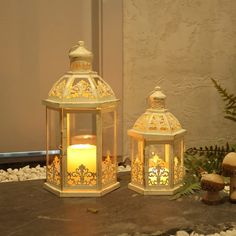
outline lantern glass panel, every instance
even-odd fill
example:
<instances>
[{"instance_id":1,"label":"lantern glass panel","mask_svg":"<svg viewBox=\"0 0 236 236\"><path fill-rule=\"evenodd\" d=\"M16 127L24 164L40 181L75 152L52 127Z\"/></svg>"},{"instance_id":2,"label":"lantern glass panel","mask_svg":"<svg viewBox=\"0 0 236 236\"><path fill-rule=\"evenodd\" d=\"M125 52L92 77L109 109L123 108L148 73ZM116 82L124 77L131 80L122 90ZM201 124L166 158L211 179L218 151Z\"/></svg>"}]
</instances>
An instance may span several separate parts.
<instances>
[{"instance_id":1,"label":"lantern glass panel","mask_svg":"<svg viewBox=\"0 0 236 236\"><path fill-rule=\"evenodd\" d=\"M95 186L97 177L97 157L96 134L96 113L74 112L67 112L66 115L66 139L67 147L66 151L67 155L66 161L67 160L66 166L67 174L67 180L66 185L71 187L80 185L91 186Z\"/></svg>"},{"instance_id":2,"label":"lantern glass panel","mask_svg":"<svg viewBox=\"0 0 236 236\"><path fill-rule=\"evenodd\" d=\"M132 183L137 184L135 185L143 186L144 182L144 174L143 167L144 169L143 163L144 165L143 154L143 140L136 139L132 138L131 141L131 164L132 168L131 169L131 173Z\"/></svg>"},{"instance_id":3,"label":"lantern glass panel","mask_svg":"<svg viewBox=\"0 0 236 236\"><path fill-rule=\"evenodd\" d=\"M176 140L174 143L174 164L173 162L174 170L174 185L180 184L183 178L184 172L183 154L183 139L180 140Z\"/></svg>"},{"instance_id":4,"label":"lantern glass panel","mask_svg":"<svg viewBox=\"0 0 236 236\"><path fill-rule=\"evenodd\" d=\"M116 181L116 164L117 160L116 153L116 142L115 138L116 130L116 123L115 125L116 119L116 114L115 110L110 112L106 112L102 113L102 185L105 186L109 184L117 182Z\"/></svg>"},{"instance_id":5,"label":"lantern glass panel","mask_svg":"<svg viewBox=\"0 0 236 236\"><path fill-rule=\"evenodd\" d=\"M51 183L51 184L59 186L60 184L60 165L61 167L60 158L60 153L59 148L61 144L60 125L60 112L57 110L47 108L47 155L46 159L47 169L47 182Z\"/></svg>"},{"instance_id":6,"label":"lantern glass panel","mask_svg":"<svg viewBox=\"0 0 236 236\"><path fill-rule=\"evenodd\" d=\"M149 145L147 149L148 161L148 186L152 187L153 186L168 186L169 184L169 165L170 145L168 144L157 144L153 145Z\"/></svg>"}]
</instances>

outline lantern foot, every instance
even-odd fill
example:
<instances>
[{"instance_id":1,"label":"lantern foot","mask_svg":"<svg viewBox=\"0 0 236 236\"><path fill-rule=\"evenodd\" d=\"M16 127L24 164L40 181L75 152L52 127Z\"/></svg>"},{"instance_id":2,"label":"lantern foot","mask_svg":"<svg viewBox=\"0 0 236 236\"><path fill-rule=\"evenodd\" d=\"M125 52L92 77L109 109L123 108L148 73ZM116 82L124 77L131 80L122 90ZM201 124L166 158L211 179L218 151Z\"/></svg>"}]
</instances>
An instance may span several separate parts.
<instances>
[{"instance_id":1,"label":"lantern foot","mask_svg":"<svg viewBox=\"0 0 236 236\"><path fill-rule=\"evenodd\" d=\"M179 185L173 188L168 189L166 188L156 190L149 188L151 189L147 189L140 187L142 186L138 186L132 183L129 183L128 186L128 188L137 192L144 195L164 195L162 196L166 195L167 196L174 195L181 186L182 185Z\"/></svg>"},{"instance_id":2,"label":"lantern foot","mask_svg":"<svg viewBox=\"0 0 236 236\"><path fill-rule=\"evenodd\" d=\"M104 195L120 187L120 183L118 182L115 183L99 190L93 189L71 189L61 190L58 188L46 182L45 184L44 182L44 188L50 192L58 196L59 197L99 197Z\"/></svg>"}]
</instances>

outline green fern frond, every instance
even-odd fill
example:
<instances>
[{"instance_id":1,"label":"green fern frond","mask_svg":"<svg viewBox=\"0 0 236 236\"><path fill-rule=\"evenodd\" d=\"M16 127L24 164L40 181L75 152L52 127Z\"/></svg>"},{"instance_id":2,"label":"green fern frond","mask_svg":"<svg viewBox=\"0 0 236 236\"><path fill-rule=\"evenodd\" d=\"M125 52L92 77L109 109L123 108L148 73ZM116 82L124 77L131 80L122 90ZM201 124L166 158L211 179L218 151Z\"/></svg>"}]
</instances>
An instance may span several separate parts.
<instances>
[{"instance_id":1,"label":"green fern frond","mask_svg":"<svg viewBox=\"0 0 236 236\"><path fill-rule=\"evenodd\" d=\"M192 183L186 184L181 187L176 194L171 197L170 196L170 200L175 200L181 197L190 195L200 190L201 189L200 182L196 182Z\"/></svg>"},{"instance_id":2,"label":"green fern frond","mask_svg":"<svg viewBox=\"0 0 236 236\"><path fill-rule=\"evenodd\" d=\"M231 116L224 116L224 118L231 120L235 122L236 122L236 118Z\"/></svg>"},{"instance_id":3,"label":"green fern frond","mask_svg":"<svg viewBox=\"0 0 236 236\"><path fill-rule=\"evenodd\" d=\"M236 96L233 94L228 94L227 90L222 88L220 84L215 80L212 77L211 79L222 98L225 103L225 111L226 115L223 117L225 118L233 121L236 122Z\"/></svg>"}]
</instances>

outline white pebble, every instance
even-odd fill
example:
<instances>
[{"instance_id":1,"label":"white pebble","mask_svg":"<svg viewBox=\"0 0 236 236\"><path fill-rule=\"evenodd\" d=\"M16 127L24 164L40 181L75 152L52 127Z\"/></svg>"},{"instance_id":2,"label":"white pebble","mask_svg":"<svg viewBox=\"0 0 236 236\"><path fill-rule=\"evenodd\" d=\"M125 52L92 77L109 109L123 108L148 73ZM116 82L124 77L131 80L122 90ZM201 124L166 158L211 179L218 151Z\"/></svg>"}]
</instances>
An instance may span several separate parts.
<instances>
[{"instance_id":1,"label":"white pebble","mask_svg":"<svg viewBox=\"0 0 236 236\"><path fill-rule=\"evenodd\" d=\"M189 236L189 234L185 231L177 231L176 234L176 236Z\"/></svg>"},{"instance_id":2,"label":"white pebble","mask_svg":"<svg viewBox=\"0 0 236 236\"><path fill-rule=\"evenodd\" d=\"M9 180L14 181L18 181L18 179L17 175L13 174L12 173L9 177Z\"/></svg>"},{"instance_id":3,"label":"white pebble","mask_svg":"<svg viewBox=\"0 0 236 236\"><path fill-rule=\"evenodd\" d=\"M16 169L8 168L7 171L3 170L0 170L0 182L20 181L22 181L34 179L45 179L46 177L46 166L42 167L39 166L41 165L38 165L34 168L30 168L30 166L28 165L22 168L18 169Z\"/></svg>"},{"instance_id":4,"label":"white pebble","mask_svg":"<svg viewBox=\"0 0 236 236\"><path fill-rule=\"evenodd\" d=\"M13 172L12 171L12 168L8 168L7 171L9 173Z\"/></svg>"}]
</instances>

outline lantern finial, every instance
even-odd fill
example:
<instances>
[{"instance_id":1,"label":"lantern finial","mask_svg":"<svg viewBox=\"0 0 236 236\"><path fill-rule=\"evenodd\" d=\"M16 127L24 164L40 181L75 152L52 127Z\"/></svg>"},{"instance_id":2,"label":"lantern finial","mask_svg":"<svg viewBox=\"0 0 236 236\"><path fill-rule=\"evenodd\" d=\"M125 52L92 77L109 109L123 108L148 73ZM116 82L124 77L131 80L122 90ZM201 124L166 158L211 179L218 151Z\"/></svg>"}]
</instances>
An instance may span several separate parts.
<instances>
[{"instance_id":1,"label":"lantern finial","mask_svg":"<svg viewBox=\"0 0 236 236\"><path fill-rule=\"evenodd\" d=\"M162 93L161 88L158 86L156 86L154 90L155 91L152 91L148 98L148 103L150 107L150 108L155 109L156 109L160 110L165 109L165 103L166 95Z\"/></svg>"},{"instance_id":2,"label":"lantern finial","mask_svg":"<svg viewBox=\"0 0 236 236\"><path fill-rule=\"evenodd\" d=\"M84 47L84 41L78 41L78 43L70 49L69 53L70 63L70 69L73 71L80 71L78 72L91 71L92 69L92 62L93 56L92 52L91 52Z\"/></svg>"}]
</instances>

